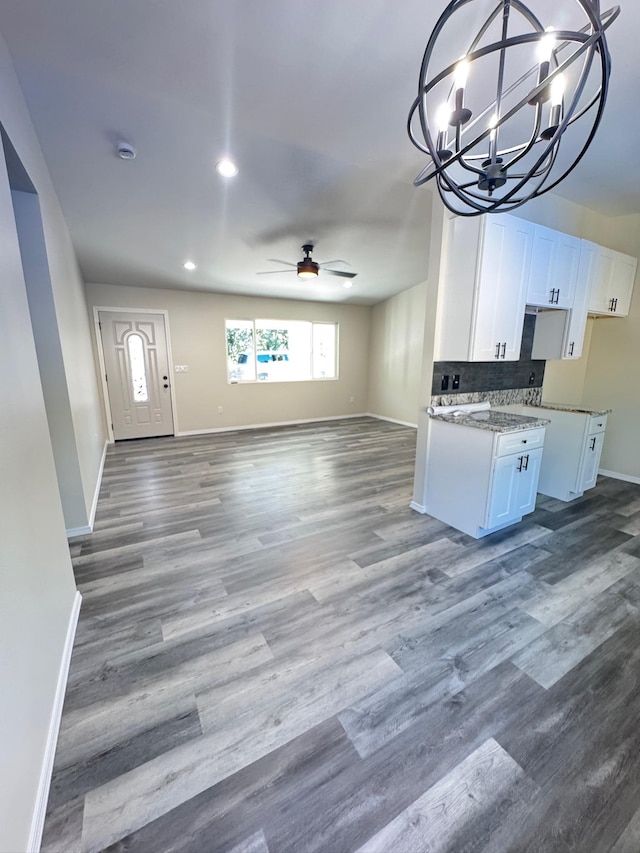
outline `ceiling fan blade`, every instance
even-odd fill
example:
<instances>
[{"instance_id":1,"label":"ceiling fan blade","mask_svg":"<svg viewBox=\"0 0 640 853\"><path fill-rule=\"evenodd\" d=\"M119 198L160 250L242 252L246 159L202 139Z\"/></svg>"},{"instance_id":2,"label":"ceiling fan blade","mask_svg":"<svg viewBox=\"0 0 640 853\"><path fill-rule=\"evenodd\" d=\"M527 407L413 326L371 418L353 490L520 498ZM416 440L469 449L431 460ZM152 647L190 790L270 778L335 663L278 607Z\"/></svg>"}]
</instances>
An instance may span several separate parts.
<instances>
[{"instance_id":1,"label":"ceiling fan blade","mask_svg":"<svg viewBox=\"0 0 640 853\"><path fill-rule=\"evenodd\" d=\"M278 263L287 266L294 267L292 268L297 268L297 264L296 263L292 263L284 260L276 259L266 259L270 262Z\"/></svg>"},{"instance_id":2,"label":"ceiling fan blade","mask_svg":"<svg viewBox=\"0 0 640 853\"><path fill-rule=\"evenodd\" d=\"M322 267L333 264L337 263L344 264L348 266L352 266L350 263L342 259L336 259L332 260L326 261L318 263L321 268Z\"/></svg>"},{"instance_id":3,"label":"ceiling fan blade","mask_svg":"<svg viewBox=\"0 0 640 853\"><path fill-rule=\"evenodd\" d=\"M329 269L323 267L320 272L336 276L348 278L352 278L356 277L357 273L346 272L337 270Z\"/></svg>"},{"instance_id":4,"label":"ceiling fan blade","mask_svg":"<svg viewBox=\"0 0 640 853\"><path fill-rule=\"evenodd\" d=\"M285 270L280 270L264 271L260 271L256 273L257 275L280 274L295 272L296 272L296 269L289 269Z\"/></svg>"}]
</instances>

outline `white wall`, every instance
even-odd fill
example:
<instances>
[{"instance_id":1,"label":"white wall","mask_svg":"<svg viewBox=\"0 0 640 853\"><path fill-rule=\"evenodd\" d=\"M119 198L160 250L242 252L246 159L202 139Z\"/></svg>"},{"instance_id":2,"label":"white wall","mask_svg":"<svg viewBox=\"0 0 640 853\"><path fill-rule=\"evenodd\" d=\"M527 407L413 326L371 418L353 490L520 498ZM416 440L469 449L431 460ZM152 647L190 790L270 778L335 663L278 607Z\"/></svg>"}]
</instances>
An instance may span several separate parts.
<instances>
[{"instance_id":1,"label":"white wall","mask_svg":"<svg viewBox=\"0 0 640 853\"><path fill-rule=\"evenodd\" d=\"M367 411L370 307L259 298L219 294L88 284L86 290L90 306L168 311L173 364L188 364L188 373L172 373L177 409L177 428L180 433L232 427L350 415ZM225 319L256 319L268 319L326 321L339 323L339 346L340 360L338 380L274 383L228 384L226 371ZM220 405L224 413L217 414Z\"/></svg>"},{"instance_id":2,"label":"white wall","mask_svg":"<svg viewBox=\"0 0 640 853\"><path fill-rule=\"evenodd\" d=\"M52 328L52 335L59 339L68 397L68 416L73 426L72 442L65 442L75 458L63 458L60 467L78 467L81 493L75 485L73 494L63 496L64 505L71 507L73 526L82 527L89 519L106 438L101 400L93 366L90 326L87 320L84 286L70 238L45 162L5 45L0 38L0 120L38 195L48 265L50 296L53 302L56 328ZM28 242L33 236L27 228L25 235L29 252ZM64 443L55 441L54 450L63 447Z\"/></svg>"},{"instance_id":3,"label":"white wall","mask_svg":"<svg viewBox=\"0 0 640 853\"><path fill-rule=\"evenodd\" d=\"M371 337L369 361L369 411L373 414L411 424L417 425L423 363L424 327L427 287L426 282L397 294L373 307L371 315Z\"/></svg>"},{"instance_id":4,"label":"white wall","mask_svg":"<svg viewBox=\"0 0 640 853\"><path fill-rule=\"evenodd\" d=\"M0 377L3 399L0 408L0 711L0 851L26 851L37 810L41 776L47 757L47 744L67 632L73 613L75 587L35 348L6 165L0 149ZM103 445L101 417L93 368L83 288L67 231L4 41L0 40L0 119L39 195L53 291L66 370L80 466L85 485L85 507L91 501Z\"/></svg>"}]
</instances>

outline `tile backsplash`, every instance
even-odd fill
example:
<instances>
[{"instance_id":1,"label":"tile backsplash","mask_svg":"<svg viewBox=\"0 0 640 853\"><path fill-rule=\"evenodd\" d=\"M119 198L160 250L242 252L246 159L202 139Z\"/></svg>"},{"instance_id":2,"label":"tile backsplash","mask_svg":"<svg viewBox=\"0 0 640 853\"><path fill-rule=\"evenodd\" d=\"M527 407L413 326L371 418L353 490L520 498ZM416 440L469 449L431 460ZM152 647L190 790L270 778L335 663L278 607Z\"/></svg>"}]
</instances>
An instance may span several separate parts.
<instances>
[{"instance_id":1,"label":"tile backsplash","mask_svg":"<svg viewBox=\"0 0 640 853\"><path fill-rule=\"evenodd\" d=\"M495 405L504 405L517 402L532 402L536 399L541 400L545 366L545 360L533 360L531 356L536 317L532 314L526 314L524 324L520 357L519 361L491 362L434 362L432 389L432 404L443 405L465 402L476 402L477 400L462 400L460 396L479 395L481 400L489 399L488 392L495 392L511 398L495 400ZM454 376L459 376L459 388L453 388ZM435 399L451 399L451 403L434 403ZM448 376L448 388L443 389L443 376ZM513 391L521 392L514 396Z\"/></svg>"}]
</instances>

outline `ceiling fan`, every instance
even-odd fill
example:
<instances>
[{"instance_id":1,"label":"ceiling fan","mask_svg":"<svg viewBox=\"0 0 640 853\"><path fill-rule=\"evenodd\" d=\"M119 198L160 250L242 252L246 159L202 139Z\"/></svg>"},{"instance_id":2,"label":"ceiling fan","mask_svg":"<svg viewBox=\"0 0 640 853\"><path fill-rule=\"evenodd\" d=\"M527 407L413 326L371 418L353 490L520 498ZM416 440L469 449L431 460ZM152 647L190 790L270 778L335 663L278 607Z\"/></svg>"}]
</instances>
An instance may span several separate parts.
<instances>
[{"instance_id":1,"label":"ceiling fan","mask_svg":"<svg viewBox=\"0 0 640 853\"><path fill-rule=\"evenodd\" d=\"M320 263L313 260L311 254L313 251L313 244L307 243L301 247L305 255L302 261L295 263L278 259L267 259L270 261L282 264L292 269L257 272L258 275L276 274L286 272L291 272L296 271L299 278L306 279L311 279L316 277L321 273L337 276L349 279L353 279L358 273L355 273L327 268L329 264L340 263L349 263L345 261L337 259Z\"/></svg>"}]
</instances>

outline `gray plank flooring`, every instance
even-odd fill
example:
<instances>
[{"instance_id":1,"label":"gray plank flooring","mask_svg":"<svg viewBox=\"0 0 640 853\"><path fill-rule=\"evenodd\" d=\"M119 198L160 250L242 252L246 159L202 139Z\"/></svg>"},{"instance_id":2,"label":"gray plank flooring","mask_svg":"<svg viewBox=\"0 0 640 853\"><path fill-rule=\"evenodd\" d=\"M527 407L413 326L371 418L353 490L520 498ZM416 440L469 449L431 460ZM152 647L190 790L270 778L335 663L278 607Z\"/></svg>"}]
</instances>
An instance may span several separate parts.
<instances>
[{"instance_id":1,"label":"gray plank flooring","mask_svg":"<svg viewBox=\"0 0 640 853\"><path fill-rule=\"evenodd\" d=\"M583 498L568 504L539 496L537 510L521 524L478 541L409 509L416 444L414 430L372 419L360 419L197 437L121 442L108 451L94 534L73 540L70 551L83 599L54 768L42 849L59 853L118 851L205 853L490 853L640 853L640 486L603 477Z\"/></svg>"}]
</instances>

